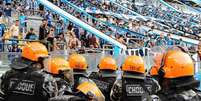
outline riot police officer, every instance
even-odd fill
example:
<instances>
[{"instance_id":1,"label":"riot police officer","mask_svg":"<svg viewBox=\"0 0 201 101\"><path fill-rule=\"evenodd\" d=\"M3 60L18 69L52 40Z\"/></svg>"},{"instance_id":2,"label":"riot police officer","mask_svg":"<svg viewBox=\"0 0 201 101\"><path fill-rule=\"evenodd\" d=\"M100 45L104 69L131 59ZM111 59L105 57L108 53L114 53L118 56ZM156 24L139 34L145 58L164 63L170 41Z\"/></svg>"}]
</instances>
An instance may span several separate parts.
<instances>
[{"instance_id":1,"label":"riot police officer","mask_svg":"<svg viewBox=\"0 0 201 101\"><path fill-rule=\"evenodd\" d=\"M98 66L97 67L99 68L99 72L98 75L100 76L96 77L97 76L93 77L91 75L91 78L96 84L100 89L104 95L106 100L106 101L110 101L110 94L109 96L112 87L114 83L116 80L117 75L116 72L117 68L116 61L110 56L106 56L108 57L103 57L100 61Z\"/></svg>"},{"instance_id":2,"label":"riot police officer","mask_svg":"<svg viewBox=\"0 0 201 101\"><path fill-rule=\"evenodd\" d=\"M46 101L51 97L53 97L57 95L57 90L55 81L51 75L49 75L42 71L44 67L44 63L43 63L45 58L48 57L48 52L46 48L43 44L37 42L33 42L27 44L23 47L21 57L13 60L11 66L10 64L11 70L7 71L1 78L1 90L5 95L5 100L8 101Z\"/></svg>"},{"instance_id":3,"label":"riot police officer","mask_svg":"<svg viewBox=\"0 0 201 101\"><path fill-rule=\"evenodd\" d=\"M58 95L73 95L73 93L72 88L74 83L73 72L72 68L70 68L69 62L64 59L65 58L59 57L52 57L54 58L49 58L47 62L46 69L47 72L53 76L56 80L58 88Z\"/></svg>"},{"instance_id":4,"label":"riot police officer","mask_svg":"<svg viewBox=\"0 0 201 101\"><path fill-rule=\"evenodd\" d=\"M104 96L100 90L94 82L87 77L87 69L88 67L86 59L82 55L78 54L72 54L69 58L69 63L71 68L73 68L74 74L74 91L77 92L77 95L83 97L84 99L84 96L87 100L91 100L104 101Z\"/></svg>"},{"instance_id":5,"label":"riot police officer","mask_svg":"<svg viewBox=\"0 0 201 101\"><path fill-rule=\"evenodd\" d=\"M140 56L128 56L122 66L123 75L122 80L117 80L114 85L112 89L111 95L111 99L114 101L118 100L125 101L146 101L159 100L159 98L155 95L154 95L159 89L160 88L157 82L151 78L146 76L145 73L144 61L143 60ZM121 93L123 94L118 94Z\"/></svg>"},{"instance_id":6,"label":"riot police officer","mask_svg":"<svg viewBox=\"0 0 201 101\"><path fill-rule=\"evenodd\" d=\"M173 48L169 48L171 49L167 49L167 50L163 57L160 68L158 71L159 82L162 88L160 92L158 92L158 94L161 100L164 101L201 101L201 94L199 90L196 89L199 87L199 81L195 80L194 77L194 64L189 54L188 54L183 50L177 50Z\"/></svg>"},{"instance_id":7,"label":"riot police officer","mask_svg":"<svg viewBox=\"0 0 201 101\"><path fill-rule=\"evenodd\" d=\"M87 80L85 81L89 80L87 76L87 69L88 67L87 62L85 58L86 57L81 56L83 55L76 54L72 54L69 58L68 60L71 68L73 68L74 74L74 90L76 90L76 89L80 83L78 83L82 80Z\"/></svg>"}]
</instances>

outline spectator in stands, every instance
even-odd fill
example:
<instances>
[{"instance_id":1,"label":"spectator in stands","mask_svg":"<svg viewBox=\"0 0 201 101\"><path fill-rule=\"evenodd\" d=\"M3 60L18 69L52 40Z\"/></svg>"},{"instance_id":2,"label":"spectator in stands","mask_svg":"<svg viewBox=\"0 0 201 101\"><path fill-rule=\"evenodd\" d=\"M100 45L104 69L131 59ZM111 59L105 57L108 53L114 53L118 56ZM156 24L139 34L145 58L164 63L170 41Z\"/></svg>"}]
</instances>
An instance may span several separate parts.
<instances>
[{"instance_id":1,"label":"spectator in stands","mask_svg":"<svg viewBox=\"0 0 201 101\"><path fill-rule=\"evenodd\" d=\"M24 11L22 4L17 4L19 5L15 4L17 5L16 10L16 12L20 14L20 12ZM25 9L26 9L26 8L25 7Z\"/></svg>"},{"instance_id":2,"label":"spectator in stands","mask_svg":"<svg viewBox=\"0 0 201 101\"><path fill-rule=\"evenodd\" d=\"M16 20L14 24L10 27L9 32L11 34L11 38L20 39L21 38L19 30L19 20Z\"/></svg>"},{"instance_id":3,"label":"spectator in stands","mask_svg":"<svg viewBox=\"0 0 201 101\"><path fill-rule=\"evenodd\" d=\"M2 8L3 4L3 0L1 0L0 3L0 8Z\"/></svg>"},{"instance_id":4,"label":"spectator in stands","mask_svg":"<svg viewBox=\"0 0 201 101\"><path fill-rule=\"evenodd\" d=\"M33 27L32 29L31 27L30 30L27 34L25 38L25 39L32 40L38 40L38 37L34 31Z\"/></svg>"},{"instance_id":5,"label":"spectator in stands","mask_svg":"<svg viewBox=\"0 0 201 101\"><path fill-rule=\"evenodd\" d=\"M4 23L4 15L2 11L0 11L0 22L1 24Z\"/></svg>"},{"instance_id":6,"label":"spectator in stands","mask_svg":"<svg viewBox=\"0 0 201 101\"><path fill-rule=\"evenodd\" d=\"M165 41L163 33L159 34L161 35L156 39L155 45L158 46L162 46L166 45L166 41Z\"/></svg>"},{"instance_id":7,"label":"spectator in stands","mask_svg":"<svg viewBox=\"0 0 201 101\"><path fill-rule=\"evenodd\" d=\"M51 27L52 25L53 16L51 12L50 14L50 11L48 11L45 16L46 20L47 18L47 23L48 27Z\"/></svg>"},{"instance_id":8,"label":"spectator in stands","mask_svg":"<svg viewBox=\"0 0 201 101\"><path fill-rule=\"evenodd\" d=\"M34 15L36 10L37 10L38 6L37 1L35 0L31 0L30 5L29 3L30 7L29 6L30 14L33 15Z\"/></svg>"},{"instance_id":9,"label":"spectator in stands","mask_svg":"<svg viewBox=\"0 0 201 101\"><path fill-rule=\"evenodd\" d=\"M70 22L67 28L67 34L69 32L73 32L74 30L72 22L71 24Z\"/></svg>"},{"instance_id":10,"label":"spectator in stands","mask_svg":"<svg viewBox=\"0 0 201 101\"><path fill-rule=\"evenodd\" d=\"M68 47L71 49L76 49L81 47L81 41L80 43L79 39L76 38L75 33L71 32L70 33L70 38L68 43Z\"/></svg>"},{"instance_id":11,"label":"spectator in stands","mask_svg":"<svg viewBox=\"0 0 201 101\"><path fill-rule=\"evenodd\" d=\"M126 45L127 44L124 39L123 35L118 35L117 37L117 41L118 41L123 44Z\"/></svg>"},{"instance_id":12,"label":"spectator in stands","mask_svg":"<svg viewBox=\"0 0 201 101\"><path fill-rule=\"evenodd\" d=\"M11 6L10 5L6 5L6 7L4 9L5 16L7 19L7 21L10 25L11 19L11 17L12 13L11 15L12 11Z\"/></svg>"},{"instance_id":13,"label":"spectator in stands","mask_svg":"<svg viewBox=\"0 0 201 101\"><path fill-rule=\"evenodd\" d=\"M9 47L8 51L9 49L9 52L21 52L21 50L18 45L18 42L16 41L12 41L12 47Z\"/></svg>"},{"instance_id":14,"label":"spectator in stands","mask_svg":"<svg viewBox=\"0 0 201 101\"><path fill-rule=\"evenodd\" d=\"M22 11L19 17L20 27L20 33L24 34L23 35L23 39L25 36L25 34L27 30L27 18Z\"/></svg>"},{"instance_id":15,"label":"spectator in stands","mask_svg":"<svg viewBox=\"0 0 201 101\"><path fill-rule=\"evenodd\" d=\"M174 42L172 38L171 39L171 34L167 34L167 36L165 38L167 45L170 46L174 45Z\"/></svg>"},{"instance_id":16,"label":"spectator in stands","mask_svg":"<svg viewBox=\"0 0 201 101\"><path fill-rule=\"evenodd\" d=\"M47 20L45 19L43 19L42 22L41 26L40 24L39 33L39 39L40 41L44 40L47 36L48 32Z\"/></svg>"},{"instance_id":17,"label":"spectator in stands","mask_svg":"<svg viewBox=\"0 0 201 101\"><path fill-rule=\"evenodd\" d=\"M56 38L56 40L55 45L56 43L55 49L56 49L59 50L57 49L61 50L65 50L67 45L66 46L66 41L63 33L60 33Z\"/></svg>"},{"instance_id":18,"label":"spectator in stands","mask_svg":"<svg viewBox=\"0 0 201 101\"><path fill-rule=\"evenodd\" d=\"M62 21L58 21L56 24L55 28L56 27L55 37L56 36L60 34L60 33L64 33L64 27Z\"/></svg>"},{"instance_id":19,"label":"spectator in stands","mask_svg":"<svg viewBox=\"0 0 201 101\"><path fill-rule=\"evenodd\" d=\"M44 12L44 6L45 5L39 4L39 10L40 16L43 16Z\"/></svg>"},{"instance_id":20,"label":"spectator in stands","mask_svg":"<svg viewBox=\"0 0 201 101\"><path fill-rule=\"evenodd\" d=\"M94 34L90 37L89 37L88 41L89 39L89 47L92 48L99 48L100 44L99 41Z\"/></svg>"},{"instance_id":21,"label":"spectator in stands","mask_svg":"<svg viewBox=\"0 0 201 101\"><path fill-rule=\"evenodd\" d=\"M74 25L73 28L73 30L75 34L76 38L80 39L80 29L79 31L80 27L76 25Z\"/></svg>"},{"instance_id":22,"label":"spectator in stands","mask_svg":"<svg viewBox=\"0 0 201 101\"><path fill-rule=\"evenodd\" d=\"M46 38L47 44L47 49L48 47L49 51L53 51L55 47L56 37L55 39L54 33L55 31L53 27L51 27L49 32Z\"/></svg>"},{"instance_id":23,"label":"spectator in stands","mask_svg":"<svg viewBox=\"0 0 201 101\"><path fill-rule=\"evenodd\" d=\"M86 31L79 34L82 34L80 36L82 37L80 39L82 46L88 47L89 45L88 39L87 36L87 32Z\"/></svg>"},{"instance_id":24,"label":"spectator in stands","mask_svg":"<svg viewBox=\"0 0 201 101\"><path fill-rule=\"evenodd\" d=\"M155 35L156 33L154 31L154 27L153 25L149 31L148 29L148 35Z\"/></svg>"},{"instance_id":25,"label":"spectator in stands","mask_svg":"<svg viewBox=\"0 0 201 101\"><path fill-rule=\"evenodd\" d=\"M139 23L139 25L138 32L144 34L146 31L146 29L144 28L142 23Z\"/></svg>"},{"instance_id":26,"label":"spectator in stands","mask_svg":"<svg viewBox=\"0 0 201 101\"><path fill-rule=\"evenodd\" d=\"M2 39L4 35L5 31L5 26L1 21L0 23L0 52L4 51L3 50L3 46L2 43L3 45L2 41L3 43Z\"/></svg>"}]
</instances>

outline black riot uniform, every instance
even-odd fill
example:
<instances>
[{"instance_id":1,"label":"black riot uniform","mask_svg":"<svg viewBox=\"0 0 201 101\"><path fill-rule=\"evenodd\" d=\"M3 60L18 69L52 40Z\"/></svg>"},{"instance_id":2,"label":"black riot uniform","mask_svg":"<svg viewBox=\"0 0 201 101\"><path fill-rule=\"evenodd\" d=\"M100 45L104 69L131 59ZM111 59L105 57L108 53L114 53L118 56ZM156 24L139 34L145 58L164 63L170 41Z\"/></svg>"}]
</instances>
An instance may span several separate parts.
<instances>
[{"instance_id":1,"label":"black riot uniform","mask_svg":"<svg viewBox=\"0 0 201 101\"><path fill-rule=\"evenodd\" d=\"M155 81L151 78L149 77L147 77L143 79L127 78L123 78L122 81L122 100L120 101L129 101L133 100L138 101L148 101L152 99L158 99L156 98L151 98L155 96L151 96L153 95L157 93L157 92L160 88L156 81Z\"/></svg>"},{"instance_id":2,"label":"black riot uniform","mask_svg":"<svg viewBox=\"0 0 201 101\"><path fill-rule=\"evenodd\" d=\"M89 99L88 96L81 92L77 90L77 87L84 81L86 81L91 82L87 76L84 74L86 73L82 74L74 74L74 82L73 91L75 96L78 96L86 100Z\"/></svg>"},{"instance_id":3,"label":"black riot uniform","mask_svg":"<svg viewBox=\"0 0 201 101\"><path fill-rule=\"evenodd\" d=\"M123 76L122 80L119 80L115 81L114 85L111 92L110 97L112 101L150 101L154 100L156 101L160 101L158 96L156 95L155 95L160 88L160 87L157 82L153 79L149 77L145 77L144 79L134 78L124 78Z\"/></svg>"},{"instance_id":4,"label":"black riot uniform","mask_svg":"<svg viewBox=\"0 0 201 101\"><path fill-rule=\"evenodd\" d=\"M79 73L81 74L75 72L74 77L74 81L73 92L74 90L76 93L77 89L76 88L84 81L90 81L88 77L87 78L87 74L83 73Z\"/></svg>"},{"instance_id":5,"label":"black riot uniform","mask_svg":"<svg viewBox=\"0 0 201 101\"><path fill-rule=\"evenodd\" d=\"M158 95L162 101L201 101L201 94L199 90L196 89L199 87L200 82L196 80L195 81L194 74L195 70L193 69L195 68L194 63L191 57L186 49L182 47L178 46L174 46L166 49L166 51L162 59L160 69L159 67L158 72L159 84L160 84L162 89L158 92Z\"/></svg>"},{"instance_id":6,"label":"black riot uniform","mask_svg":"<svg viewBox=\"0 0 201 101\"><path fill-rule=\"evenodd\" d=\"M123 65L122 63L122 70L123 72L122 81L118 80L120 82L114 82L116 83L113 88L112 91L114 94L111 93L111 96L112 100L114 101L113 99L117 99L117 100L121 99L121 101L150 101L155 100L153 101L158 101L159 99L160 98L155 95L154 95L160 88L159 84L155 80L150 77L146 76L145 73L144 61L142 57L138 56L128 56L125 61ZM118 99L118 96L115 96L115 93L120 93L119 92L123 94L118 94L116 95L121 95ZM118 84L121 83L123 84ZM120 90L121 89L123 90Z\"/></svg>"},{"instance_id":7,"label":"black riot uniform","mask_svg":"<svg viewBox=\"0 0 201 101\"><path fill-rule=\"evenodd\" d=\"M163 83L165 83L165 81L168 85L166 87L162 86L162 90L158 92L158 95L162 101L201 101L201 91L197 89L199 86L199 81L194 80L194 78L192 77L183 77L185 78L180 78L168 80L169 79L164 80Z\"/></svg>"},{"instance_id":8,"label":"black riot uniform","mask_svg":"<svg viewBox=\"0 0 201 101\"><path fill-rule=\"evenodd\" d=\"M56 80L57 85L58 89L58 95L72 95L73 94L72 87L68 82L60 78L55 78Z\"/></svg>"},{"instance_id":9,"label":"black riot uniform","mask_svg":"<svg viewBox=\"0 0 201 101\"><path fill-rule=\"evenodd\" d=\"M107 76L103 74L105 74L105 72L101 71L103 72L97 73L93 73L90 75L90 79L92 79L96 84L104 95L105 96L105 100L107 101L111 101L110 98L110 93L114 83L116 80L116 76L115 72L109 72L111 73L107 72ZM110 74L113 76L108 76L108 74Z\"/></svg>"},{"instance_id":10,"label":"black riot uniform","mask_svg":"<svg viewBox=\"0 0 201 101\"><path fill-rule=\"evenodd\" d=\"M94 95L90 93L86 94L85 94L77 89L78 86L84 82L89 82L94 83L94 81L90 79L86 76L86 73L81 72L83 73L78 73L78 72L74 74L74 89L73 89L75 97L76 96L78 96L86 100L94 100L90 97L94 96Z\"/></svg>"},{"instance_id":11,"label":"black riot uniform","mask_svg":"<svg viewBox=\"0 0 201 101\"><path fill-rule=\"evenodd\" d=\"M5 95L5 100L8 101L48 101L49 98L57 95L57 89L55 80L51 75L47 74L44 72L33 67L28 62L22 61L24 60L20 58L14 60L11 66L11 70L7 71L1 78L1 90Z\"/></svg>"}]
</instances>

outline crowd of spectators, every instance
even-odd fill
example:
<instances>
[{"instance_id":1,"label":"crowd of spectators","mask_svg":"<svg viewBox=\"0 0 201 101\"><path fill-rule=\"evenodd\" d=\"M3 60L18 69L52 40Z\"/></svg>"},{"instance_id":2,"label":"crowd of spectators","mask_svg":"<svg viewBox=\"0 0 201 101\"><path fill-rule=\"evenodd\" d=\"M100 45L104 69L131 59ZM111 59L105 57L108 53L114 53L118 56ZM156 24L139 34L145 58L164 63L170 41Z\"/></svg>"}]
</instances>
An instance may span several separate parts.
<instances>
[{"instance_id":1,"label":"crowd of spectators","mask_svg":"<svg viewBox=\"0 0 201 101\"><path fill-rule=\"evenodd\" d=\"M35 40L42 41L48 43L47 48L48 46L51 51L58 49L68 49L66 48L74 49L83 47L98 48L100 47L100 43L98 38L95 36L90 34L81 28L70 22L65 19L64 19L52 12L51 12L46 8L42 5L38 4L35 0L25 0L25 2L17 3L14 5L14 1L8 4L4 1L1 5L1 9L0 14L2 15L0 20L2 20L0 26L1 25L5 25L5 23L8 27L8 29L7 33L5 33L5 27L1 27L4 31L2 31L1 36L1 38L14 39L20 39ZM27 29L27 17L30 16L35 16L35 15L39 16L43 18L40 28L33 28ZM10 25L4 22L6 22L7 21L2 21L7 17L5 9L8 5L10 8L10 18L13 18L13 13L17 13L17 14L19 18L13 20ZM81 16L72 10L74 9L70 9L62 3L55 1L50 1L52 2L61 8L69 12L73 12L71 13L78 18ZM3 47L2 44L2 40L1 43L1 51ZM15 5L19 5L18 6L17 8L12 8L16 6ZM37 30L39 29L38 33L36 33L36 29ZM17 41L9 41L13 43ZM94 23L90 24L91 25Z\"/></svg>"},{"instance_id":2,"label":"crowd of spectators","mask_svg":"<svg viewBox=\"0 0 201 101\"><path fill-rule=\"evenodd\" d=\"M161 39L160 37L161 33L157 33L153 30L158 29L160 29L158 30L169 32L167 33L173 32L175 32L167 35L175 34L179 33L181 31L177 31L169 29L168 28L170 27L164 27L159 23L154 22L150 20L146 21L138 20L134 19L130 19L127 21L124 20L119 18L112 15L101 14L97 13L98 14L94 13L96 14L91 14L95 17L103 21L112 23L122 27L127 28L132 31L143 34L148 37L149 40L152 36L152 34L157 34L158 36L154 35L157 37L152 37L155 39L152 39L154 43L158 40L160 40ZM110 2L102 0L96 1L92 1L88 0L82 1L77 0L72 0L71 2L76 5L85 9L89 9L99 11L108 11L113 12L114 9L118 10L115 8L113 4L112 6L110 4ZM180 45L180 43L184 43L182 39L177 40L173 40L172 38L169 39L165 37L167 37L169 36L164 36L162 39L167 40L166 41L165 44L168 45L174 45L172 44ZM118 34L127 35L128 32L118 31L117 32ZM147 45L146 43L150 42L150 40L147 41L149 42L145 42L145 45ZM149 27L148 29L143 26L147 26ZM112 32L115 32L115 30L112 30ZM109 8L107 7L112 7L114 8ZM123 33L118 33L121 32ZM176 31L177 33L175 33ZM156 43L155 45L157 45ZM87 8L84 8L85 7ZM111 9L113 10L110 10ZM126 10L125 11L126 13Z\"/></svg>"},{"instance_id":3,"label":"crowd of spectators","mask_svg":"<svg viewBox=\"0 0 201 101\"><path fill-rule=\"evenodd\" d=\"M85 47L90 48L103 48L105 44L110 44L83 29L49 10L42 5L37 3L36 0L25 0L18 3L14 0L8 3L7 4L7 0L1 4L0 17L0 25L3 25L1 20L4 18L9 18L7 19L13 18L14 15L17 15L18 17L8 24L9 29L8 30L7 35L0 33L1 37L16 39L38 40L43 42L48 43L47 46L50 51L53 51L59 49L76 49ZM181 40L183 39L177 40L173 40L170 33L166 36L162 33L155 33L154 31L157 27L159 30L161 26L156 24L152 21L145 21L137 19L129 19L127 22L123 19L116 17L112 15L102 14L89 14L93 17L89 17L84 13L79 11L75 8L71 7L63 2L62 0L48 0L50 1L64 10L76 17L107 35L115 39L121 43L129 46L128 40L134 40L139 37L142 41L136 41L140 46L151 47L158 45L180 45L185 43ZM85 9L89 8L95 11L99 9L106 11L112 11L117 13L121 13L115 5L111 6L111 3L107 0L69 0L74 4ZM27 26L28 20L28 16L39 16L43 18L42 22L38 29L30 27L29 30ZM19 41L13 41L12 45L15 45L14 49L9 49L9 51L19 51L17 47L16 43L19 44ZM146 36L144 38L131 34L131 32L143 34ZM2 49L1 43L0 45L0 49ZM35 30L39 30L38 32Z\"/></svg>"},{"instance_id":4,"label":"crowd of spectators","mask_svg":"<svg viewBox=\"0 0 201 101\"><path fill-rule=\"evenodd\" d=\"M171 10L165 7L160 4L157 6L153 5L153 3L149 3L153 0L145 0L146 3L142 5L136 5L131 2L124 2L129 0L116 0L118 3L130 9L131 10L135 11L142 15L152 17L159 19L158 22L166 26L167 26L165 29L168 27L168 31L171 33L177 34L180 35L184 35L188 34L193 35L197 38L201 32L200 31L200 17L197 15L192 15L183 13L179 13ZM100 10L105 11L116 12L122 14L132 14L130 15L134 14L130 12L129 11L124 9L113 3L107 1L101 0L97 1L86 0L81 2L77 0L77 2L74 0L73 1L74 3L81 7L86 7L94 11L96 11ZM139 2L142 3L143 1ZM163 9L164 8L166 9Z\"/></svg>"},{"instance_id":5,"label":"crowd of spectators","mask_svg":"<svg viewBox=\"0 0 201 101\"><path fill-rule=\"evenodd\" d=\"M145 16L148 16L160 19L162 19L161 23L162 23L168 26L173 27L173 28L183 32L191 34L196 35L200 34L201 32L199 29L201 28L200 25L200 20L199 15L193 15L182 13L181 13L167 9L164 10L162 4L155 6L151 3L148 4L150 5L136 5L137 11L139 13Z\"/></svg>"}]
</instances>

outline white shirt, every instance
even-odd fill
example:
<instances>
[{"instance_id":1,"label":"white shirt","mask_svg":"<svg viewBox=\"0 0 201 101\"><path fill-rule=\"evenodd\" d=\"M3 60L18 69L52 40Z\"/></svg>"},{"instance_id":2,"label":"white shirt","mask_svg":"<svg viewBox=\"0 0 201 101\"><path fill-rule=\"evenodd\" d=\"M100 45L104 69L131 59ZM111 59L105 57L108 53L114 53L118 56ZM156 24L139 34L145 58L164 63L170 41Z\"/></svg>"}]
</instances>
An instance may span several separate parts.
<instances>
[{"instance_id":1,"label":"white shirt","mask_svg":"<svg viewBox=\"0 0 201 101\"><path fill-rule=\"evenodd\" d=\"M0 17L0 24L3 23L4 23L3 17L4 16Z\"/></svg>"},{"instance_id":2,"label":"white shirt","mask_svg":"<svg viewBox=\"0 0 201 101\"><path fill-rule=\"evenodd\" d=\"M16 26L15 24L11 26L10 29L10 34L13 36L11 37L15 36L19 36L19 26Z\"/></svg>"}]
</instances>

